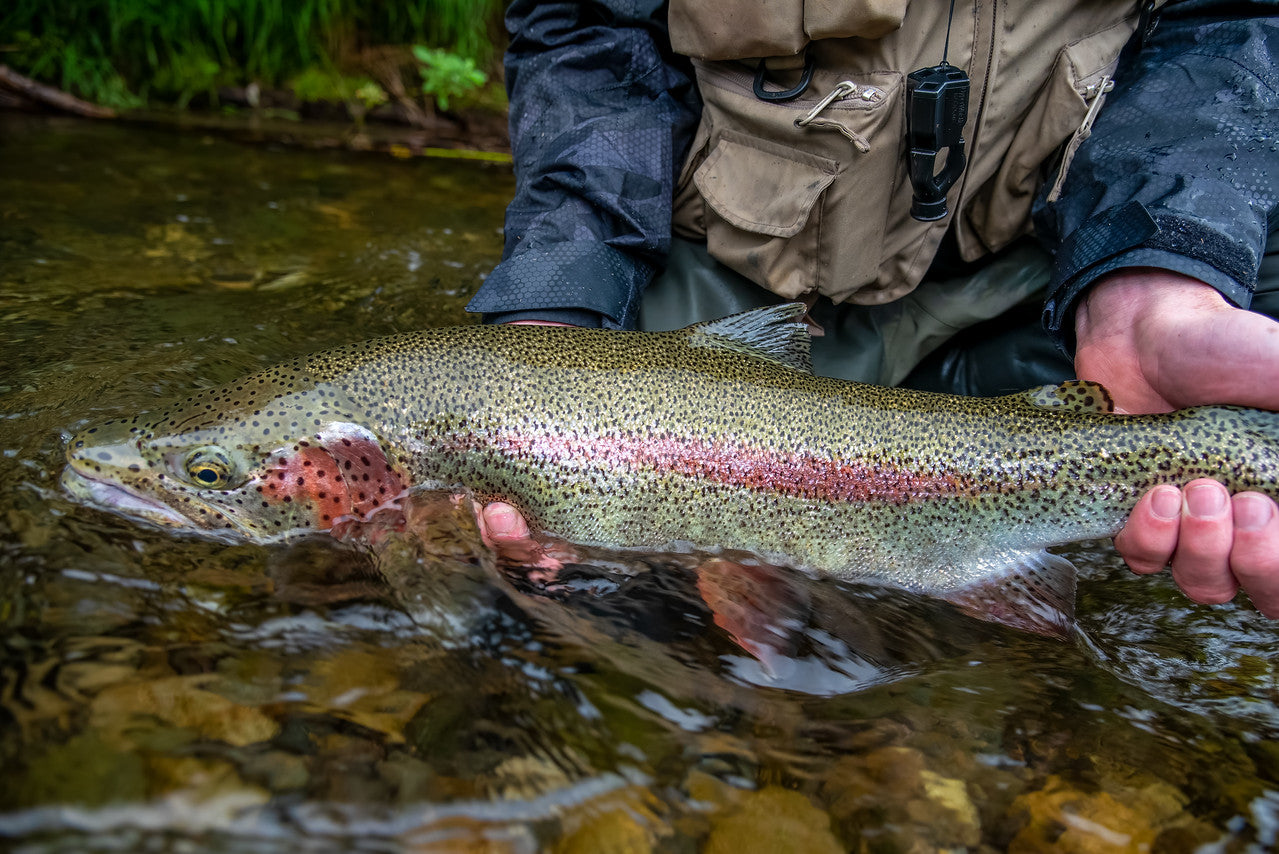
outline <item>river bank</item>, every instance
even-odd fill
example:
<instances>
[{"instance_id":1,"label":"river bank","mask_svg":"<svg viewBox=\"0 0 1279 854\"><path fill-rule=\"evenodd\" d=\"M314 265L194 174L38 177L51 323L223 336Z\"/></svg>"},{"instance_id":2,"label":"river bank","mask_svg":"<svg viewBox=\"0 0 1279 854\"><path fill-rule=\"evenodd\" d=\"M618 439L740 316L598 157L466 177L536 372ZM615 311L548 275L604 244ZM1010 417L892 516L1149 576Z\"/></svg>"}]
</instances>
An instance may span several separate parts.
<instances>
[{"instance_id":1,"label":"river bank","mask_svg":"<svg viewBox=\"0 0 1279 854\"><path fill-rule=\"evenodd\" d=\"M0 110L73 115L89 120L117 122L157 129L208 134L244 143L276 144L303 148L382 152L402 159L418 156L454 157L508 163L510 147L505 110L495 97L486 103L455 111L426 110L408 100L382 104L370 110L343 101L304 101L288 89L263 93L252 88L225 89L213 100L180 109L145 108L119 111L108 109L38 83L0 65Z\"/></svg>"}]
</instances>

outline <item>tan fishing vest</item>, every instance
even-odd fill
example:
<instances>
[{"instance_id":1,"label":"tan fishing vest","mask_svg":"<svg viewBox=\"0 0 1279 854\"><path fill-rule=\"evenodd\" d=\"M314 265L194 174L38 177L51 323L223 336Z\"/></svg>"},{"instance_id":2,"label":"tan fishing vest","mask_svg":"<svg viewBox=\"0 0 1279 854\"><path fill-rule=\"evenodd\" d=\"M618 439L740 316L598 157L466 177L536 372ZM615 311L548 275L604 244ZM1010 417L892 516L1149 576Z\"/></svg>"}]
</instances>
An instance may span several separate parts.
<instances>
[{"instance_id":1,"label":"tan fishing vest","mask_svg":"<svg viewBox=\"0 0 1279 854\"><path fill-rule=\"evenodd\" d=\"M705 110L678 185L674 226L679 235L706 240L711 256L763 286L791 300L819 293L836 302L883 304L912 290L924 276L951 221L963 259L974 260L1029 232L1031 201L1045 181L1059 180L1101 103L1120 51L1138 26L1138 0L1072 0L1068 2L957 0L946 59L972 78L966 126L967 168L947 195L951 216L933 223L915 221L909 213L912 191L906 168L906 74L942 61L949 5L945 0L670 0L670 32L674 50L693 58ZM752 91L759 58L766 58L768 90L795 86L807 54L815 64L810 86L799 98L785 102L763 102ZM843 80L852 83L848 96L830 103L805 127L795 125Z\"/></svg>"}]
</instances>

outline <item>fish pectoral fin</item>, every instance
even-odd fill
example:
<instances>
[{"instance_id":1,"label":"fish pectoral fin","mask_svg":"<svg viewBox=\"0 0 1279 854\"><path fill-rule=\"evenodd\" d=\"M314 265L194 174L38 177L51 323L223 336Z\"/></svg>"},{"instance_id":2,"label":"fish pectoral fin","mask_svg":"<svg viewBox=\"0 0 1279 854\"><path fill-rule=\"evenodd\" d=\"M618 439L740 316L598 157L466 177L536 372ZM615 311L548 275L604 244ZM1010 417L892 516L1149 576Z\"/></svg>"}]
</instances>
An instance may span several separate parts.
<instances>
[{"instance_id":1,"label":"fish pectoral fin","mask_svg":"<svg viewBox=\"0 0 1279 854\"><path fill-rule=\"evenodd\" d=\"M986 573L983 581L951 590L942 597L970 615L985 620L1052 637L1067 638L1073 628L1077 572L1073 564L1065 558L1043 551L1006 553L997 559L1007 567L1004 572Z\"/></svg>"},{"instance_id":2,"label":"fish pectoral fin","mask_svg":"<svg viewBox=\"0 0 1279 854\"><path fill-rule=\"evenodd\" d=\"M1038 407L1056 409L1073 412L1108 414L1114 412L1114 403L1110 392L1102 385L1091 381L1074 380L1055 385L1046 385L1030 389L1021 393L1027 401Z\"/></svg>"},{"instance_id":3,"label":"fish pectoral fin","mask_svg":"<svg viewBox=\"0 0 1279 854\"><path fill-rule=\"evenodd\" d=\"M684 329L692 346L719 349L756 356L789 368L811 373L811 335L807 325L801 320L807 314L807 306L801 302L790 302L739 313L715 320L692 325Z\"/></svg>"}]
</instances>

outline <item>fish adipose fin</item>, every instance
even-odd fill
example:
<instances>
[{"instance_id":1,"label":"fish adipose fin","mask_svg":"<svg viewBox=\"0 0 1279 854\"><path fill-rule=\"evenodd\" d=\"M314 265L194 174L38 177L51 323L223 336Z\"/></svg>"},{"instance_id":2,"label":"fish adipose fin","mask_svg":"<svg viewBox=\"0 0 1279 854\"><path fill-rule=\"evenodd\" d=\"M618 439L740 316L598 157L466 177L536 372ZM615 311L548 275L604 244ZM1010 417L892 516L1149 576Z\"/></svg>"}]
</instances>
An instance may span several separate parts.
<instances>
[{"instance_id":1,"label":"fish adipose fin","mask_svg":"<svg viewBox=\"0 0 1279 854\"><path fill-rule=\"evenodd\" d=\"M1097 383L1079 380L1074 380L1055 385L1046 385L1030 389L1022 393L1029 402L1038 407L1057 409L1069 412L1108 414L1114 412L1113 398L1105 387Z\"/></svg>"},{"instance_id":2,"label":"fish adipose fin","mask_svg":"<svg viewBox=\"0 0 1279 854\"><path fill-rule=\"evenodd\" d=\"M972 616L1027 631L1058 638L1069 637L1073 626L1077 571L1068 559L1043 551L1031 552L1017 552L1005 556L1008 560L1008 571L990 576L984 581L950 591L942 597Z\"/></svg>"},{"instance_id":3,"label":"fish adipose fin","mask_svg":"<svg viewBox=\"0 0 1279 854\"><path fill-rule=\"evenodd\" d=\"M808 309L803 303L793 302L748 311L687 327L682 331L687 334L691 345L753 355L796 370L811 373L811 337L807 325L800 320Z\"/></svg>"}]
</instances>

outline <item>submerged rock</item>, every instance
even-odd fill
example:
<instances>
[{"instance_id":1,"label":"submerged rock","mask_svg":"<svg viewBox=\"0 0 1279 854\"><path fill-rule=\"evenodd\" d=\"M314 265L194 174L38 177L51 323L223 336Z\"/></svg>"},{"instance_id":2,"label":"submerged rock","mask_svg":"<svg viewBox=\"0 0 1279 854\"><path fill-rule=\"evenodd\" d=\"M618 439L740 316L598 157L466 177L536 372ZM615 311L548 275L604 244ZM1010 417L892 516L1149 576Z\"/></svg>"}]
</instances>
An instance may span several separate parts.
<instances>
[{"instance_id":1,"label":"submerged rock","mask_svg":"<svg viewBox=\"0 0 1279 854\"><path fill-rule=\"evenodd\" d=\"M777 854L840 854L846 850L830 828L830 817L801 793L773 786L743 796L738 808L712 820L712 829L703 851L707 854L739 854L750 851L765 851Z\"/></svg>"},{"instance_id":2,"label":"submerged rock","mask_svg":"<svg viewBox=\"0 0 1279 854\"><path fill-rule=\"evenodd\" d=\"M823 784L823 794L831 802L831 814L846 825L856 829L865 840L887 841L893 850L975 847L982 837L980 816L963 779L945 776L929 769L925 755L918 750L902 746L885 746L863 754L848 756L835 765Z\"/></svg>"},{"instance_id":3,"label":"submerged rock","mask_svg":"<svg viewBox=\"0 0 1279 854\"><path fill-rule=\"evenodd\" d=\"M618 809L602 814L583 822L581 826L558 841L553 850L555 854L596 854L603 851L612 854L650 854L653 850L651 833L637 817L630 812Z\"/></svg>"},{"instance_id":4,"label":"submerged rock","mask_svg":"<svg viewBox=\"0 0 1279 854\"><path fill-rule=\"evenodd\" d=\"M1022 794L1013 802L1011 814L1021 814L1023 823L1007 848L1015 854L1052 850L1072 854L1125 854L1151 851L1162 830L1185 823L1181 818L1186 799L1173 787L1156 781L1140 788L1090 792L1077 789L1053 774L1042 788Z\"/></svg>"},{"instance_id":5,"label":"submerged rock","mask_svg":"<svg viewBox=\"0 0 1279 854\"><path fill-rule=\"evenodd\" d=\"M165 724L190 731L198 737L224 742L233 746L244 746L268 740L277 734L279 727L275 720L255 708L235 703L206 688L216 677L202 674L191 676L173 676L142 682L132 682L115 685L99 693L91 703L91 719L94 726L105 732L126 733L135 728L139 719L157 718Z\"/></svg>"}]
</instances>

